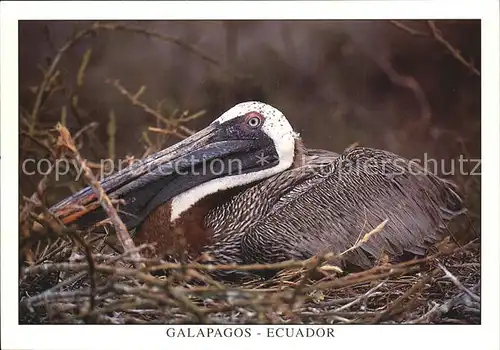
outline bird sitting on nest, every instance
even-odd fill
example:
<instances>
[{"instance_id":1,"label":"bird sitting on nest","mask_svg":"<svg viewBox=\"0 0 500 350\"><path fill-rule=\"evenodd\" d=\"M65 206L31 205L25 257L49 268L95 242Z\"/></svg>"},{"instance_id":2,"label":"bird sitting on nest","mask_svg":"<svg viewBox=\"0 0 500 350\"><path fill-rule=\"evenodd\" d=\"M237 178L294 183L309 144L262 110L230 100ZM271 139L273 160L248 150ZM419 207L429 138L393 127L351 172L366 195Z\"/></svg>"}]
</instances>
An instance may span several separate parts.
<instances>
[{"instance_id":1,"label":"bird sitting on nest","mask_svg":"<svg viewBox=\"0 0 500 350\"><path fill-rule=\"evenodd\" d=\"M330 252L339 254L354 246L367 233L378 227L378 231L356 248L343 255L339 262L369 269L382 254L395 258L407 252L421 256L446 233L449 222L455 217L465 212L463 201L452 183L426 171L418 165L391 152L363 147L352 148L340 154L322 150L307 149L282 112L263 102L245 102L234 106L202 130L172 146L156 153L102 180L101 185L110 198L125 200L119 214L129 230L135 230L135 243L155 243L157 258L174 258L183 252L191 259L201 256L209 256L213 264L231 264L275 263L291 259L304 259ZM50 208L66 224L75 224L81 229L106 218L91 189L85 188ZM236 276L228 272L222 276Z\"/></svg>"}]
</instances>

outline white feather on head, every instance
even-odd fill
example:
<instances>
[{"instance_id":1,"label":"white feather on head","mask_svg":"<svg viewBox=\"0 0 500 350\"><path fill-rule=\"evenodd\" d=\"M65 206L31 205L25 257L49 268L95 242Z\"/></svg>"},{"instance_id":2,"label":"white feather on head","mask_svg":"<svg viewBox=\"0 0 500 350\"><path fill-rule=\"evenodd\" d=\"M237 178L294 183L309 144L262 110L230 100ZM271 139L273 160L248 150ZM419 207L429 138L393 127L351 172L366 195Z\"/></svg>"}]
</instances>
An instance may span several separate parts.
<instances>
[{"instance_id":1,"label":"white feather on head","mask_svg":"<svg viewBox=\"0 0 500 350\"><path fill-rule=\"evenodd\" d=\"M251 112L257 112L265 118L261 128L274 143L279 162L276 166L259 171L243 174L230 175L220 178L214 179L192 188L176 196L172 199L171 212L171 221L175 221L184 212L203 198L218 191L248 184L260 180L264 179L290 168L294 161L295 143L298 134L294 132L292 127L282 112L270 105L256 101L248 101L236 105L228 110L211 123L223 123Z\"/></svg>"}]
</instances>

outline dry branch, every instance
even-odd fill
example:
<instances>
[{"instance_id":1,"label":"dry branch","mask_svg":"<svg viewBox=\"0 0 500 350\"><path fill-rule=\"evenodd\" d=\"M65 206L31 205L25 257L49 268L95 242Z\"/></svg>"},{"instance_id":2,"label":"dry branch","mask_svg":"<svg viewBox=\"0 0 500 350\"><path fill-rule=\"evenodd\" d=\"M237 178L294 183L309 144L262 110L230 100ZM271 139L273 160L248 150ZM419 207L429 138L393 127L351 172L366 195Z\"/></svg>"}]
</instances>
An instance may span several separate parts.
<instances>
[{"instance_id":1,"label":"dry branch","mask_svg":"<svg viewBox=\"0 0 500 350\"><path fill-rule=\"evenodd\" d=\"M299 308L293 308L293 315L283 310L281 314L274 314L290 302L297 284L282 285L277 280L274 288L247 288L219 283L196 286L191 286L181 281L175 286L173 280L154 277L137 269L116 266L105 259L105 263L96 264L95 269L98 274L103 274L96 297L96 306L91 316L103 322L121 323L130 321L130 317L138 318L133 322L146 322L155 317L164 322L183 323L188 322L221 323L248 322L255 323L260 316L269 322L307 322L310 318L318 322L357 323L378 320L378 322L391 321L395 314L407 313L406 319L416 320L427 312L417 313L415 318L411 316L414 303L407 303L404 309L400 308L404 300L414 300L417 293L425 293L425 285L432 284L434 274L441 271L438 267L420 276L414 272L425 270L424 263L432 264L436 258L432 256L422 259L351 274L331 281L320 281L304 288L299 296L305 303ZM45 274L51 271L80 271L85 269L86 263L60 263L28 267L25 276ZM65 303L75 303L76 295L86 295L81 288L58 295L51 295L50 305ZM52 289L53 293L41 293L45 296L35 296L30 300L24 302L39 308L46 295L60 293ZM119 311L120 316L104 321L101 316L106 312ZM439 302L450 309L461 303L460 298L451 303ZM388 309L387 300L392 295L398 295L396 301ZM241 314L231 322L227 317L235 312ZM322 294L325 301L314 301L318 293ZM457 249L449 255L458 254L468 247ZM375 286L369 286L366 282L379 280ZM403 280L397 277L403 274L407 277ZM408 288L406 292L398 292L402 288ZM406 281L403 285L397 281ZM441 314L447 314L443 308ZM359 306L363 300L364 307Z\"/></svg>"},{"instance_id":2,"label":"dry branch","mask_svg":"<svg viewBox=\"0 0 500 350\"><path fill-rule=\"evenodd\" d=\"M118 215L111 201L104 191L92 172L86 164L85 160L81 156L75 146L72 138L68 130L60 124L57 124L56 129L60 134L58 141L58 146L68 150L83 170L85 179L96 195L100 204L113 224L116 230L116 234L125 252L133 250L136 248L132 239L125 225ZM140 259L140 255L137 251L131 254L132 258ZM138 262L136 265L140 266Z\"/></svg>"},{"instance_id":3,"label":"dry branch","mask_svg":"<svg viewBox=\"0 0 500 350\"><path fill-rule=\"evenodd\" d=\"M381 58L376 60L377 63L384 72L395 85L407 88L411 90L420 106L421 111L421 115L420 119L422 123L426 124L430 121L431 115L431 108L425 93L421 87L419 83L414 77L410 76L402 75L396 71L388 59Z\"/></svg>"},{"instance_id":4,"label":"dry branch","mask_svg":"<svg viewBox=\"0 0 500 350\"><path fill-rule=\"evenodd\" d=\"M388 280L389 279L384 279L384 280L371 289L365 293L361 295L352 301L337 308L337 309L333 310L333 312L337 313L343 310L347 309L363 300L365 300L371 296L372 296L374 292L381 288Z\"/></svg>"},{"instance_id":5,"label":"dry branch","mask_svg":"<svg viewBox=\"0 0 500 350\"><path fill-rule=\"evenodd\" d=\"M453 57L475 74L475 75L480 76L480 72L476 69L472 63L466 61L460 53L459 50L454 47L444 38L440 29L438 29L434 21L428 21L428 24L432 32L434 38L440 43L451 53Z\"/></svg>"},{"instance_id":6,"label":"dry branch","mask_svg":"<svg viewBox=\"0 0 500 350\"><path fill-rule=\"evenodd\" d=\"M416 36L425 37L431 37L447 49L456 60L466 67L469 71L478 76L480 76L479 70L474 66L472 62L468 62L462 55L459 50L452 45L448 40L444 38L440 29L436 25L435 21L431 20L427 21L428 26L431 30L431 34L424 32L419 31L412 28L399 21L392 20L391 23L400 29L407 32L412 35Z\"/></svg>"},{"instance_id":7,"label":"dry branch","mask_svg":"<svg viewBox=\"0 0 500 350\"><path fill-rule=\"evenodd\" d=\"M48 69L44 72L44 76L42 82L38 87L34 105L30 113L29 134L33 136L37 123L37 118L44 101L44 96L47 92L47 89L56 78L59 73L56 70L65 53L73 46L82 39L100 30L117 31L126 31L143 35L154 38L174 44L218 67L224 71L239 78L241 75L223 68L220 62L195 46L188 43L179 38L169 35L149 30L139 27L115 23L105 23L95 22L89 27L79 31L72 36L69 40L58 49L56 54L52 60ZM83 75L90 58L90 51L87 51L84 56L80 68L77 80L79 84L83 82Z\"/></svg>"},{"instance_id":8,"label":"dry branch","mask_svg":"<svg viewBox=\"0 0 500 350\"><path fill-rule=\"evenodd\" d=\"M98 23L96 28L103 29L113 31L124 31L131 32L144 35L148 37L154 38L175 44L181 47L187 51L196 55L208 62L219 67L222 67L221 63L216 59L212 57L200 49L193 45L187 43L183 40L177 37L161 33L136 26L117 23Z\"/></svg>"},{"instance_id":9,"label":"dry branch","mask_svg":"<svg viewBox=\"0 0 500 350\"><path fill-rule=\"evenodd\" d=\"M410 288L401 296L398 298L385 310L376 315L377 316L373 319L373 323L378 323L383 320L390 316L392 316L402 311L402 305L405 300L412 296L417 292L424 288L425 284L429 281L438 273L439 269L435 269L427 274ZM408 307L408 305L405 306Z\"/></svg>"},{"instance_id":10,"label":"dry branch","mask_svg":"<svg viewBox=\"0 0 500 350\"><path fill-rule=\"evenodd\" d=\"M457 277L452 274L447 268L440 263L438 263L439 268L445 273L446 277L450 279L454 284L469 295L474 301L479 302L480 302L480 298L475 294L473 293L468 289L459 281Z\"/></svg>"},{"instance_id":11,"label":"dry branch","mask_svg":"<svg viewBox=\"0 0 500 350\"><path fill-rule=\"evenodd\" d=\"M419 31L408 26L401 22L402 21L391 20L390 23L391 23L397 27L411 34L412 35L424 37L428 37L428 34L424 32Z\"/></svg>"},{"instance_id":12,"label":"dry branch","mask_svg":"<svg viewBox=\"0 0 500 350\"><path fill-rule=\"evenodd\" d=\"M42 82L38 88L33 108L31 112L31 118L30 125L29 134L33 134L37 123L37 117L43 102L43 97L44 93L49 85L51 80L56 72L57 67L65 52L81 39L93 32L96 29L95 24L89 28L79 31L58 50L56 56L52 59L51 64L47 71L45 73Z\"/></svg>"},{"instance_id":13,"label":"dry branch","mask_svg":"<svg viewBox=\"0 0 500 350\"><path fill-rule=\"evenodd\" d=\"M172 128L172 130L164 131L162 132L173 134L180 137L180 138L184 138L190 135L194 134L194 131L182 125L177 125L171 120L165 117L158 112L141 101L137 98L143 93L145 87L141 87L137 94L132 94L125 88L121 84L118 79L112 80L107 78L106 83L110 84L116 88L120 93L127 97L132 104L141 108L147 113L153 116L164 123L166 125ZM183 131L186 135L179 134L176 129ZM158 132L163 129L153 128L150 127L150 130L153 129Z\"/></svg>"}]
</instances>

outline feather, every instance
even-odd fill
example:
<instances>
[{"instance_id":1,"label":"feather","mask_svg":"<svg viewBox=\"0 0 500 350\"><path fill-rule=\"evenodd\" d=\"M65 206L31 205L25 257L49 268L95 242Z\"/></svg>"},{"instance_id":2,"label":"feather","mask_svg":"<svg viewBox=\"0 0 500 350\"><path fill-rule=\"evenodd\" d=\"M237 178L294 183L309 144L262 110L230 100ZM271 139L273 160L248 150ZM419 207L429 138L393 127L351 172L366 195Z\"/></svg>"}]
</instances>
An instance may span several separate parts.
<instances>
[{"instance_id":1,"label":"feather","mask_svg":"<svg viewBox=\"0 0 500 350\"><path fill-rule=\"evenodd\" d=\"M366 269L371 267L374 261L383 254L398 256L406 252L422 255L430 244L437 241L450 220L465 211L462 200L453 184L434 175L427 173L420 166L389 152L374 149L357 147L349 150L340 155L325 151L307 150L305 164L267 179L237 195L223 205L212 210L206 218L206 224L214 228L218 242L209 248L211 256L225 256L223 260L228 260L228 255L234 254L229 260L241 263L272 263L289 259L305 259L317 254L329 252L340 254L356 245L365 235L387 220L383 228L371 236L357 248L344 255L342 260ZM232 214L225 217L224 231L213 219L223 212Z\"/></svg>"}]
</instances>

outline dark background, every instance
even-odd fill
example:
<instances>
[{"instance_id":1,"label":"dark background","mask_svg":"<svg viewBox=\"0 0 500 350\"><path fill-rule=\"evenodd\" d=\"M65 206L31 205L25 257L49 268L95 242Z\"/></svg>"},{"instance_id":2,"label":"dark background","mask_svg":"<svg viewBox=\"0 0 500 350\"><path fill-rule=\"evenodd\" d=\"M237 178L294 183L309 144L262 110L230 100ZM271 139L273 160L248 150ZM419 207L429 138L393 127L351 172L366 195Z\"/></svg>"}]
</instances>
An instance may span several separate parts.
<instances>
[{"instance_id":1,"label":"dark background","mask_svg":"<svg viewBox=\"0 0 500 350\"><path fill-rule=\"evenodd\" d=\"M119 160L130 154L139 157L180 140L174 136L165 137L148 130L148 126L164 128L154 116L135 106L113 86L106 83L106 79L116 79L134 95L143 84L147 88L139 99L168 118L175 111L193 113L204 110L204 115L185 124L193 130L201 128L238 102L257 99L273 105L284 113L309 147L322 148L339 152L353 144L386 149L409 158L423 159L424 153L439 159L480 158L480 77L471 66L480 71L480 21L435 21L441 41L437 38L426 21L399 21L417 32L406 31L388 21L149 21L109 22L126 25L122 30L97 30L77 41L63 54L57 68L59 73L50 86L54 91L45 93L32 138L21 135L21 161L27 157L44 157L48 153L33 138L48 146L54 142L50 129L63 118L72 135L94 122L77 140L83 155L95 161L113 154ZM58 49L80 30L91 26L93 22L39 21L21 21L19 28L20 108L21 130L28 134L37 90ZM463 189L474 219L480 216L480 177L456 175L452 179ZM20 175L20 195L29 196L36 188L40 177ZM51 204L74 189L64 188L50 192L47 200ZM79 85L77 79L84 54L91 49L88 63ZM113 146L109 143L110 113L114 114L116 122ZM176 43L156 38L152 31L175 37ZM186 50L185 44L196 46L203 53ZM472 64L465 64L457 59L458 54ZM143 136L148 135L150 146ZM139 34L137 28L147 30Z\"/></svg>"}]
</instances>

